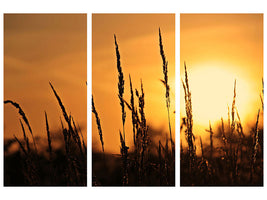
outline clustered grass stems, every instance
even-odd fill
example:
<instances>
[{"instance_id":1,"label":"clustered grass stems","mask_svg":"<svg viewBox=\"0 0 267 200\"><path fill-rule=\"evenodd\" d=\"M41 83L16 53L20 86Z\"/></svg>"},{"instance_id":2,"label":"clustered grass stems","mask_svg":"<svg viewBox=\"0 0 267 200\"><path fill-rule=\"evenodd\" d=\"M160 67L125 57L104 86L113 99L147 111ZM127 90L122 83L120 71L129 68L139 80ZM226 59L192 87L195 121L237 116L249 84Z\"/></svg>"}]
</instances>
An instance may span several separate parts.
<instances>
[{"instance_id":1,"label":"clustered grass stems","mask_svg":"<svg viewBox=\"0 0 267 200\"><path fill-rule=\"evenodd\" d=\"M36 167L33 159L28 148L29 147L27 144L27 149L25 149L25 148L20 140L14 135L15 140L19 145L21 149L25 155L25 162L22 168L25 168L24 176L25 176L27 183L28 184L32 186L35 186L40 185L40 182Z\"/></svg>"},{"instance_id":2,"label":"clustered grass stems","mask_svg":"<svg viewBox=\"0 0 267 200\"><path fill-rule=\"evenodd\" d=\"M186 128L187 128L185 132L188 145L188 148L190 160L190 165L189 169L192 170L194 164L196 153L196 148L194 143L195 139L193 132L193 122L192 107L191 94L189 86L188 77L187 72L186 63L184 63L185 73L185 83L182 81L183 86L185 94L185 101L186 119Z\"/></svg>"},{"instance_id":3,"label":"clustered grass stems","mask_svg":"<svg viewBox=\"0 0 267 200\"><path fill-rule=\"evenodd\" d=\"M77 124L78 126L79 131L81 134L83 147L86 155L87 155L87 148L85 144L84 138L80 127L79 124Z\"/></svg>"},{"instance_id":4,"label":"clustered grass stems","mask_svg":"<svg viewBox=\"0 0 267 200\"><path fill-rule=\"evenodd\" d=\"M29 144L29 139L26 134L22 121L19 119L23 134L24 142L26 145L26 149L24 146L22 142L14 135L15 141L18 142L19 145L21 149L25 155L25 165L24 167L26 168L25 175L26 180L29 185L39 185L40 183L39 177L37 171L35 163L34 162L36 158L37 162L40 162L35 154L34 158ZM25 113L19 104L10 100L6 100L5 102L4 100L4 104L8 104L9 103L19 110L19 113L23 120L27 126L30 132L33 141L36 154L37 154L37 149L34 136L29 122L27 118Z\"/></svg>"},{"instance_id":5,"label":"clustered grass stems","mask_svg":"<svg viewBox=\"0 0 267 200\"><path fill-rule=\"evenodd\" d=\"M138 100L138 110L136 106L135 108L134 100L134 96L132 86L131 78L130 76L130 81L131 103L129 104L124 99L124 101L126 105L132 113L132 122L134 137L134 149L135 163L137 170L137 179L140 185L142 185L145 174L145 168L144 163L145 153L148 149L147 150L149 143L148 131L148 127L146 121L145 113L144 109L145 103L144 92L142 80L141 81L141 89L140 93L136 88L135 90L135 94Z\"/></svg>"},{"instance_id":6,"label":"clustered grass stems","mask_svg":"<svg viewBox=\"0 0 267 200\"><path fill-rule=\"evenodd\" d=\"M130 93L131 95L130 100L130 104L127 103L127 101L124 101L126 105L130 110L132 114L132 121L133 133L134 151L134 164L136 168L137 173L137 177L136 177L140 184L141 181L139 177L140 177L141 172L140 167L141 169L140 158L140 149L142 148L140 144L141 142L140 136L140 132L141 122L139 118L138 113L137 107L135 107L134 98L133 86L132 85L131 77L129 74L130 89Z\"/></svg>"},{"instance_id":7,"label":"clustered grass stems","mask_svg":"<svg viewBox=\"0 0 267 200\"><path fill-rule=\"evenodd\" d=\"M169 111L170 107L170 101L168 79L168 74L166 58L163 49L161 34L159 30L160 44L160 51L163 61L163 66L164 80L163 82L166 88L166 105L168 113L170 139L166 138L166 144L164 149L159 140L158 152L159 154L159 163L156 164L151 162L154 158L151 153L151 149L155 147L148 132L148 128L145 113L145 96L142 79L141 82L141 90L134 90L130 74L129 76L130 88L130 99L129 103L123 98L125 81L121 65L121 59L118 45L116 35L114 35L116 57L118 76L118 95L122 113L121 117L123 126L123 131L119 130L120 140L121 145L120 150L122 162L122 185L128 185L128 176L129 170L133 169L137 186L138 185L145 185L147 180L149 185L151 182L151 172L155 169L159 169L160 181L160 185L170 185L173 181L170 175L174 169L174 159L175 146L172 137ZM125 121L126 119L125 104L131 112L132 118L133 137L134 149L133 154L128 155L128 151L129 147L126 146L125 131ZM172 148L169 152L169 147L170 140ZM137 103L135 103L135 98L137 98ZM97 182L93 180L93 185ZM165 176L165 184L163 180ZM131 180L129 184L132 184Z\"/></svg>"},{"instance_id":8,"label":"clustered grass stems","mask_svg":"<svg viewBox=\"0 0 267 200\"><path fill-rule=\"evenodd\" d=\"M144 176L145 167L144 166L144 161L145 153L147 149L148 145L148 128L146 123L146 119L144 109L145 103L143 87L142 79L141 82L141 92L140 94L136 88L136 95L138 99L139 107L139 112L140 118L139 125L137 129L137 137L136 139L138 144L137 145L137 149L139 160L138 170L139 172L138 176L139 180L139 183L142 184Z\"/></svg>"},{"instance_id":9,"label":"clustered grass stems","mask_svg":"<svg viewBox=\"0 0 267 200\"><path fill-rule=\"evenodd\" d=\"M261 131L259 128L259 118L260 110L258 110L257 118L255 127L253 127L250 136L245 135L238 110L236 106L236 79L234 82L234 91L231 111L228 105L228 128L226 128L222 117L221 120L221 135L220 139L222 140L223 147L214 148L213 142L217 137L212 130L210 122L209 123L209 130L205 130L210 133L210 158L204 162L198 162L194 162L193 174L190 170L192 159L188 159L182 157L182 145L181 147L181 151L182 173L189 173L184 176L182 185L215 185L219 184L240 185L256 185L261 184L261 165L256 162L257 158L258 147L261 143ZM185 93L186 121L185 125L187 129L185 133L188 144L188 152L189 158L191 158L191 154L190 149L195 149L194 145L190 148L195 136L191 135L192 141L189 137L192 130L192 120L191 122L192 113L191 94L189 88L187 72L185 64L185 84L182 79L182 82ZM222 170L219 168L215 168L217 164L225 164L225 169L221 171L224 173L223 177L216 176L216 170ZM220 161L214 158L214 152L221 149L224 151ZM200 139L200 144L202 156L202 161L204 156L204 150L201 136ZM184 169L187 163L189 164L189 170L187 171L188 168ZM181 131L184 123L183 121L179 131ZM249 166L242 166L242 164L246 165L249 161ZM250 174L247 172L250 167ZM262 104L264 100L261 98ZM242 158L246 155L246 159ZM218 180L223 182L217 182Z\"/></svg>"},{"instance_id":10,"label":"clustered grass stems","mask_svg":"<svg viewBox=\"0 0 267 200\"><path fill-rule=\"evenodd\" d=\"M18 103L14 102L10 100L6 100L5 99L4 104L8 104L9 103L19 110L19 113L23 120L26 124L31 134L34 145L34 146L37 154L37 148L34 136L33 137L33 133L29 122L26 116L26 115Z\"/></svg>"},{"instance_id":11,"label":"clustered grass stems","mask_svg":"<svg viewBox=\"0 0 267 200\"><path fill-rule=\"evenodd\" d=\"M81 139L77 128L73 117L71 115L70 118L72 122L74 128L73 137L80 150L81 155L83 156L84 154L83 150L82 145Z\"/></svg>"},{"instance_id":12,"label":"clustered grass stems","mask_svg":"<svg viewBox=\"0 0 267 200\"><path fill-rule=\"evenodd\" d=\"M83 153L79 132L75 124L74 120L72 116L67 114L66 110L59 96L51 83L49 83L59 104L65 119L68 124L69 128L64 128L63 122L60 117L64 139L66 154L66 161L67 163L66 167L63 171L64 177L63 184L70 185L86 185L86 158ZM10 100L7 100L3 102L6 104L10 103L19 110L19 113L22 118L22 120L19 119L23 134L24 141L22 142L14 135L15 140L19 145L21 149L25 155L24 164L25 169L22 169L25 180L25 185L32 185L36 186L39 185L48 184L46 180L43 180L44 177L40 176L40 173L43 172L41 167L40 160L40 155L38 155L37 149L34 136L28 119L25 113L19 104ZM48 144L49 158L51 167L48 174L51 178L49 184L54 185L57 178L61 177L61 175L54 178L56 170L53 167L52 153L51 136L49 128L47 113L45 111L45 119L47 136ZM27 136L22 121L26 124L29 130L33 140L35 151L30 147L29 140ZM77 145L81 152L81 157L76 151ZM86 148L84 143L83 147L86 153Z\"/></svg>"},{"instance_id":13,"label":"clustered grass stems","mask_svg":"<svg viewBox=\"0 0 267 200\"><path fill-rule=\"evenodd\" d=\"M86 175L86 167L84 168L80 167L85 163L86 163L86 154L83 153L81 142L78 132L73 119L71 115L68 115L60 97L59 96L51 83L49 82L51 89L52 89L55 96L62 111L64 118L68 125L68 129L64 128L62 121L61 120L62 126L64 139L67 158L68 164L68 171L71 172L66 174L69 183L67 184L74 185L80 185L78 184L86 185L86 179L84 175L85 173ZM71 144L71 137L73 140L75 145L76 144L77 145L79 149L81 154L81 158L80 159L77 157L72 155L71 148L70 150Z\"/></svg>"},{"instance_id":14,"label":"clustered grass stems","mask_svg":"<svg viewBox=\"0 0 267 200\"><path fill-rule=\"evenodd\" d=\"M169 93L170 89L168 82L168 62L166 61L166 57L164 51L162 42L162 38L160 28L159 31L159 40L160 54L162 58L163 66L163 68L164 80L161 80L163 83L165 87L166 91L165 95L166 99L166 105L168 116L169 129L171 145L172 145L172 153L174 157L174 155L175 150L174 143L172 137L171 125L170 120L170 97Z\"/></svg>"},{"instance_id":15,"label":"clustered grass stems","mask_svg":"<svg viewBox=\"0 0 267 200\"><path fill-rule=\"evenodd\" d=\"M95 116L98 129L98 131L102 147L102 151L104 152L104 144L102 130L101 126L100 119L96 110L94 102L93 95L92 96L92 112L93 112Z\"/></svg>"},{"instance_id":16,"label":"clustered grass stems","mask_svg":"<svg viewBox=\"0 0 267 200\"><path fill-rule=\"evenodd\" d=\"M51 83L49 83L51 88L52 88L52 89L57 100L61 109L66 122L67 122L69 130L69 132L75 142L78 146L78 147L80 150L82 156L83 156L83 152L81 144L80 138L77 132L78 131L74 129L75 127L75 126L72 116L67 114L66 110L62 102L62 101ZM72 123L73 122L74 127L73 129Z\"/></svg>"},{"instance_id":17,"label":"clustered grass stems","mask_svg":"<svg viewBox=\"0 0 267 200\"><path fill-rule=\"evenodd\" d=\"M50 86L51 87L58 102L61 109L66 122L67 122L68 125L71 132L73 133L74 131L71 125L71 120L67 113L65 108L59 96L55 90L52 84L49 82Z\"/></svg>"},{"instance_id":18,"label":"clustered grass stems","mask_svg":"<svg viewBox=\"0 0 267 200\"><path fill-rule=\"evenodd\" d=\"M120 136L121 148L121 153L123 165L123 173L122 182L123 186L127 186L128 184L128 160L127 162L128 158L128 151L129 147L126 146L125 142L121 133L122 132L119 132Z\"/></svg>"},{"instance_id":19,"label":"clustered grass stems","mask_svg":"<svg viewBox=\"0 0 267 200\"><path fill-rule=\"evenodd\" d=\"M118 90L119 94L118 95L120 102L122 114L123 132L123 136L120 131L121 150L121 154L123 162L123 181L122 179L123 185L128 185L128 151L129 147L126 146L125 133L125 123L126 115L124 101L123 97L124 91L124 78L123 74L120 60L120 56L118 44L116 39L116 35L114 33L115 46L117 62L118 78Z\"/></svg>"},{"instance_id":20,"label":"clustered grass stems","mask_svg":"<svg viewBox=\"0 0 267 200\"><path fill-rule=\"evenodd\" d=\"M230 133L229 137L228 137L230 145L229 154L227 160L229 161L230 165L230 169L232 178L231 179L233 184L235 184L237 180L238 172L238 164L237 166L239 147L239 143L236 148L235 141L235 135L236 123L235 116L236 104L235 106L236 98L236 79L234 82L234 91L232 104L231 113L230 115L230 110L228 106L228 117Z\"/></svg>"}]
</instances>

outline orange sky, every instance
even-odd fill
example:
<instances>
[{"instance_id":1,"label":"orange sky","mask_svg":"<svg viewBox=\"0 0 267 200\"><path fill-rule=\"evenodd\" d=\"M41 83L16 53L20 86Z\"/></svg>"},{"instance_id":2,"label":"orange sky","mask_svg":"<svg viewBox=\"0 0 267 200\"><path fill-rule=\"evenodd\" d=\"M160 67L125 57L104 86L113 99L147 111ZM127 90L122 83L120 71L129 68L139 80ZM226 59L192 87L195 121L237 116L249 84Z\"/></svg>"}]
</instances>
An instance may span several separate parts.
<instances>
[{"instance_id":1,"label":"orange sky","mask_svg":"<svg viewBox=\"0 0 267 200\"><path fill-rule=\"evenodd\" d=\"M124 74L125 84L125 98L128 102L130 98L129 79L129 74L131 74L133 84L133 88L140 89L140 79L142 79L144 85L145 99L145 111L148 124L154 128L163 130L164 135L168 133L168 123L167 112L165 102L165 92L164 87L160 80L163 79L162 64L159 48L159 42L158 29L161 28L163 40L164 49L169 65L169 82L171 89L170 95L171 97L171 120L174 136L174 123L175 117L174 112L175 98L175 88L174 90L175 79L175 15L171 14L92 14L92 92L94 96L95 105L101 120L105 147L105 152L119 153L120 147L119 130L122 130L121 114L121 110L119 102L117 85L118 81L118 74L117 70L115 48L113 34L116 33L121 58L122 70ZM126 108L126 142L129 147L132 143L132 135L131 116L130 112ZM100 143L94 115L92 118L92 147L100 150Z\"/></svg>"},{"instance_id":2,"label":"orange sky","mask_svg":"<svg viewBox=\"0 0 267 200\"><path fill-rule=\"evenodd\" d=\"M262 107L259 95L262 89L263 67L263 14L181 14L180 23L181 32L180 33L180 70L181 76L184 81L184 62L188 63L187 64L192 95L193 112L194 128L195 134L200 134L204 137L209 134L205 130L209 125L209 119L213 125L222 117L227 121L227 107L232 105L234 81L236 78L236 89L237 93L236 100L236 105L240 115L242 124L246 127L256 122L257 110ZM180 97L181 117L185 116L184 99L184 92L181 84ZM250 131L245 128L245 132Z\"/></svg>"},{"instance_id":3,"label":"orange sky","mask_svg":"<svg viewBox=\"0 0 267 200\"><path fill-rule=\"evenodd\" d=\"M87 20L86 14L4 14L4 100L12 100L20 104L31 124L33 131L36 136L46 136L44 112L46 110L51 131L56 130L61 127L59 118L62 114L55 97L49 85L49 81L51 82L61 98L67 110L81 126L83 134L86 139L86 126L87 118L86 114L87 100L87 89L86 85L87 75ZM14 134L19 137L23 136L20 128L18 111L10 105L4 105L4 134L5 138L13 137Z\"/></svg>"}]
</instances>

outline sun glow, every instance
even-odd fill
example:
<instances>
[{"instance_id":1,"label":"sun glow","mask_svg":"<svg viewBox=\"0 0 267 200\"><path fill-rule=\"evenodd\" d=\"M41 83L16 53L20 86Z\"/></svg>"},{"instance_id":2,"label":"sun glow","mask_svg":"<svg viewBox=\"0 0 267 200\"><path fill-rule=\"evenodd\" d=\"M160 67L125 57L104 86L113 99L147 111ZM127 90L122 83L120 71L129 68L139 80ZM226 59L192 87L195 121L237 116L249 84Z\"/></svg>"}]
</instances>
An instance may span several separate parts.
<instances>
[{"instance_id":1,"label":"sun glow","mask_svg":"<svg viewBox=\"0 0 267 200\"><path fill-rule=\"evenodd\" d=\"M253 91L251 81L246 76L227 69L219 64L216 65L204 66L199 66L193 69L192 70L188 69L189 82L190 88L192 95L193 113L194 119L197 125L208 127L209 122L210 120L212 124L220 120L222 116L226 121L228 117L228 105L231 110L233 100L234 90L234 83L236 79L236 107L240 115L244 122L248 122L250 114L257 111L254 106L259 97L258 91ZM184 102L182 98L184 98L184 92L185 91L181 90L181 114L185 117L184 108Z\"/></svg>"}]
</instances>

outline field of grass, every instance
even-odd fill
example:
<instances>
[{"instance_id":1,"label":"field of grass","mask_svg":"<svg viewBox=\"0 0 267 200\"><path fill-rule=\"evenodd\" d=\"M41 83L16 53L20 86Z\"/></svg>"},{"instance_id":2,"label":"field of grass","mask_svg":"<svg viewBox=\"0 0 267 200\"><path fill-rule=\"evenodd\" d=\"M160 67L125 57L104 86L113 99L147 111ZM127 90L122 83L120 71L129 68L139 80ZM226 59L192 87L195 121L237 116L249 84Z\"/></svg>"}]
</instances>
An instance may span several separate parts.
<instances>
[{"instance_id":1,"label":"field of grass","mask_svg":"<svg viewBox=\"0 0 267 200\"><path fill-rule=\"evenodd\" d=\"M92 157L92 170L93 176L92 185L95 186L175 186L175 144L173 138L174 134L171 129L170 108L170 102L168 77L168 65L163 48L161 33L159 29L159 55L162 59L163 73L163 79L161 80L166 90L165 94L166 100L166 111L168 114L169 130L168 136L159 139L154 136L158 135L162 136L165 133L157 133L153 128L148 126L145 111L145 87L143 84L141 78L140 90L136 89L134 91L132 83L130 74L129 79L130 85L129 89L131 96L130 100L124 99L125 79L121 65L119 47L116 36L114 34L115 48L117 61L118 79L118 94L121 110L121 118L123 126L120 131L118 127L118 139L120 139L120 154L116 155L105 153L104 142L113 142L111 141L105 141L105 133L102 133L101 123L106 123L101 121L100 120L101 113L97 113L97 102L92 96L92 111L96 120L96 124L98 128L99 137L102 148L102 152L93 152ZM132 133L125 132L125 121L131 118L132 125ZM132 135L133 141L133 148L128 147L125 140L125 135ZM129 109L132 115L126 118L126 109Z\"/></svg>"},{"instance_id":2,"label":"field of grass","mask_svg":"<svg viewBox=\"0 0 267 200\"><path fill-rule=\"evenodd\" d=\"M185 79L183 83L184 92L186 116L182 118L180 129L181 138L185 137L187 142L186 147L183 147L182 141L180 147L180 174L181 186L263 186L263 128L260 128L259 123L259 117L263 115L263 90L260 96L262 104L262 108L257 109L259 113L255 117L255 121L254 126L250 127L249 134L244 134L243 126L241 122L236 103L236 80L234 84L233 101L230 110L228 107L228 119L227 121L221 118L221 125L215 129L210 123L207 131L209 135L209 145L205 146L203 144L200 136L197 141L193 132L193 114L191 96L191 92L189 86L189 79L187 71L186 64L184 64L185 70ZM196 155L196 149L198 145L201 150L201 156Z\"/></svg>"},{"instance_id":3,"label":"field of grass","mask_svg":"<svg viewBox=\"0 0 267 200\"><path fill-rule=\"evenodd\" d=\"M53 94L54 94L61 109L64 120L60 119L62 129L57 131L56 133L51 133L49 129L49 117L45 111L44 118L46 122L46 126L47 140L34 136L34 133L31 128L30 123L25 113L19 104L10 100L5 100L4 102L6 106L10 105L19 110L22 139L23 140L18 139L17 137L19 133L15 134L13 139L6 139L4 142L4 185L7 186L87 186L87 149L79 125L75 123L73 117L67 113L62 101L51 83L50 84ZM12 152L10 149L14 145L19 145L19 151ZM53 148L53 143L59 144L59 148ZM46 141L45 148L42 144Z\"/></svg>"}]
</instances>

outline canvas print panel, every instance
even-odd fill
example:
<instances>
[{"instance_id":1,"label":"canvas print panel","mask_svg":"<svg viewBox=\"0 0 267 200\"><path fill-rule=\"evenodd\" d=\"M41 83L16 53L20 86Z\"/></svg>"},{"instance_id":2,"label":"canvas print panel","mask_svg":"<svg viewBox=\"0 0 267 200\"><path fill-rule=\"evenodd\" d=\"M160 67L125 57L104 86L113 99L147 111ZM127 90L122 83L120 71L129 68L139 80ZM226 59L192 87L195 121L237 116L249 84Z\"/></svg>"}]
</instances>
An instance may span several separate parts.
<instances>
[{"instance_id":1,"label":"canvas print panel","mask_svg":"<svg viewBox=\"0 0 267 200\"><path fill-rule=\"evenodd\" d=\"M175 186L175 74L175 14L92 14L92 21L92 168L92 186Z\"/></svg>"},{"instance_id":2,"label":"canvas print panel","mask_svg":"<svg viewBox=\"0 0 267 200\"><path fill-rule=\"evenodd\" d=\"M181 121L180 128L180 174L181 186L263 186L263 70L263 14L181 14L180 55L181 88L180 93L180 117Z\"/></svg>"},{"instance_id":3,"label":"canvas print panel","mask_svg":"<svg viewBox=\"0 0 267 200\"><path fill-rule=\"evenodd\" d=\"M4 21L4 186L87 186L87 139L86 135L87 129L87 87L86 83L87 31L86 14L4 14Z\"/></svg>"}]
</instances>

